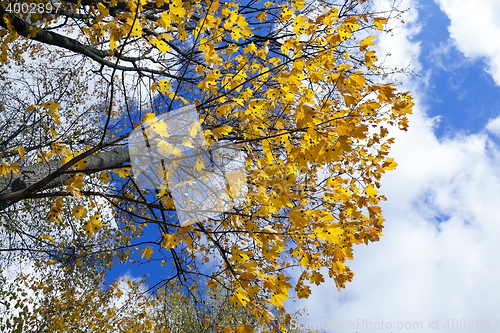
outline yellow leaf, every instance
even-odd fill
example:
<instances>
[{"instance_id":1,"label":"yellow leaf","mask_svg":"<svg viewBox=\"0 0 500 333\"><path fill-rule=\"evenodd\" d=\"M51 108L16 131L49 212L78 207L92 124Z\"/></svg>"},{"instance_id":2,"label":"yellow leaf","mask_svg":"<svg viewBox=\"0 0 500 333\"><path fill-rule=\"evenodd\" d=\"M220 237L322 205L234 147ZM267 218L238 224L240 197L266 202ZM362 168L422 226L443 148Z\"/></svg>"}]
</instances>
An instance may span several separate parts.
<instances>
[{"instance_id":1,"label":"yellow leaf","mask_svg":"<svg viewBox=\"0 0 500 333\"><path fill-rule=\"evenodd\" d=\"M45 239L49 241L54 244L55 243L54 239L49 235L47 234L39 237L42 239Z\"/></svg>"},{"instance_id":2,"label":"yellow leaf","mask_svg":"<svg viewBox=\"0 0 500 333\"><path fill-rule=\"evenodd\" d=\"M160 201L162 204L164 208L169 209L175 208L174 202L172 198L168 196L165 196L161 198Z\"/></svg>"},{"instance_id":3,"label":"yellow leaf","mask_svg":"<svg viewBox=\"0 0 500 333\"><path fill-rule=\"evenodd\" d=\"M167 79L163 80L153 83L151 89L155 92L158 88L162 94L164 94L168 93L171 86L171 85Z\"/></svg>"},{"instance_id":4,"label":"yellow leaf","mask_svg":"<svg viewBox=\"0 0 500 333\"><path fill-rule=\"evenodd\" d=\"M50 129L50 133L53 138L56 139L57 137L57 133L55 129L53 128L55 127L51 127Z\"/></svg>"},{"instance_id":5,"label":"yellow leaf","mask_svg":"<svg viewBox=\"0 0 500 333\"><path fill-rule=\"evenodd\" d=\"M140 24L140 20L138 19L134 20L133 19L133 24L131 28L132 31L131 36L135 36L140 37L142 36L142 28Z\"/></svg>"},{"instance_id":6,"label":"yellow leaf","mask_svg":"<svg viewBox=\"0 0 500 333\"><path fill-rule=\"evenodd\" d=\"M58 262L57 261L53 259L49 259L47 262L48 265L54 265Z\"/></svg>"},{"instance_id":7,"label":"yellow leaf","mask_svg":"<svg viewBox=\"0 0 500 333\"><path fill-rule=\"evenodd\" d=\"M292 8L296 10L300 10L300 9L304 8L305 4L305 0L292 0Z\"/></svg>"},{"instance_id":8,"label":"yellow leaf","mask_svg":"<svg viewBox=\"0 0 500 333\"><path fill-rule=\"evenodd\" d=\"M84 179L83 174L80 173L67 180L64 184L67 185L67 189L66 187L67 192L72 194L72 195L78 199L82 197L82 195L80 191L83 187L84 183Z\"/></svg>"},{"instance_id":9,"label":"yellow leaf","mask_svg":"<svg viewBox=\"0 0 500 333\"><path fill-rule=\"evenodd\" d=\"M100 177L101 181L107 184L111 179L111 178L108 172L102 172L100 175Z\"/></svg>"},{"instance_id":10,"label":"yellow leaf","mask_svg":"<svg viewBox=\"0 0 500 333\"><path fill-rule=\"evenodd\" d=\"M85 222L83 226L84 231L87 233L87 236L92 237L94 233L98 231L102 226L102 223L100 219L100 215L96 214L91 217L89 221Z\"/></svg>"},{"instance_id":11,"label":"yellow leaf","mask_svg":"<svg viewBox=\"0 0 500 333\"><path fill-rule=\"evenodd\" d=\"M58 222L61 220L61 212L63 204L63 202L62 198L57 198L53 206L49 212L47 216L48 221L51 222L55 221Z\"/></svg>"},{"instance_id":12,"label":"yellow leaf","mask_svg":"<svg viewBox=\"0 0 500 333\"><path fill-rule=\"evenodd\" d=\"M171 3L170 8L169 8L171 13L176 16L181 17L181 18L185 16L186 12L184 8L183 9L183 4L182 0L172 0Z\"/></svg>"},{"instance_id":13,"label":"yellow leaf","mask_svg":"<svg viewBox=\"0 0 500 333\"><path fill-rule=\"evenodd\" d=\"M22 163L20 162L17 162L10 164L10 168L11 170L14 174L18 174L19 173L18 166Z\"/></svg>"},{"instance_id":14,"label":"yellow leaf","mask_svg":"<svg viewBox=\"0 0 500 333\"><path fill-rule=\"evenodd\" d=\"M323 228L319 228L315 229L315 232L319 238L323 240L327 240L328 242L336 244L340 243L340 241L339 236L343 234L343 230L337 227L335 227L331 224L330 224Z\"/></svg>"},{"instance_id":15,"label":"yellow leaf","mask_svg":"<svg viewBox=\"0 0 500 333\"><path fill-rule=\"evenodd\" d=\"M83 206L75 206L72 210L72 216L73 216L78 219L85 218L87 215L87 209Z\"/></svg>"},{"instance_id":16,"label":"yellow leaf","mask_svg":"<svg viewBox=\"0 0 500 333\"><path fill-rule=\"evenodd\" d=\"M390 158L386 160L382 166L383 169L388 170L392 170L396 168L398 164L399 163L394 162L394 159L392 158Z\"/></svg>"},{"instance_id":17,"label":"yellow leaf","mask_svg":"<svg viewBox=\"0 0 500 333\"><path fill-rule=\"evenodd\" d=\"M286 21L292 17L293 16L293 12L289 7L285 6L283 6L279 17L280 17L281 22Z\"/></svg>"},{"instance_id":18,"label":"yellow leaf","mask_svg":"<svg viewBox=\"0 0 500 333\"><path fill-rule=\"evenodd\" d=\"M231 113L231 109L232 109L230 105L223 105L217 108L216 113L217 117L224 117Z\"/></svg>"},{"instance_id":19,"label":"yellow leaf","mask_svg":"<svg viewBox=\"0 0 500 333\"><path fill-rule=\"evenodd\" d=\"M248 294L245 290L240 287L234 292L231 298L231 299L233 303L238 305L239 306L240 304L244 306L248 303L249 299L247 296L248 296Z\"/></svg>"},{"instance_id":20,"label":"yellow leaf","mask_svg":"<svg viewBox=\"0 0 500 333\"><path fill-rule=\"evenodd\" d=\"M125 178L133 173L130 172L130 168L120 168L118 171L118 173L120 177L121 178Z\"/></svg>"},{"instance_id":21,"label":"yellow leaf","mask_svg":"<svg viewBox=\"0 0 500 333\"><path fill-rule=\"evenodd\" d=\"M312 272L312 274L309 280L312 283L316 283L314 284L319 285L323 282L325 282L325 281L322 274L318 272Z\"/></svg>"},{"instance_id":22,"label":"yellow leaf","mask_svg":"<svg viewBox=\"0 0 500 333\"><path fill-rule=\"evenodd\" d=\"M145 258L148 260L149 260L151 256L154 252L151 246L148 246L142 250L140 254L141 254L141 258L147 257Z\"/></svg>"},{"instance_id":23,"label":"yellow leaf","mask_svg":"<svg viewBox=\"0 0 500 333\"><path fill-rule=\"evenodd\" d=\"M223 126L213 129L213 133L214 137L218 139L225 135L229 134L232 130L232 127L228 125L223 125Z\"/></svg>"},{"instance_id":24,"label":"yellow leaf","mask_svg":"<svg viewBox=\"0 0 500 333\"><path fill-rule=\"evenodd\" d=\"M372 197L379 192L372 186L374 185L369 185L369 186L365 188L365 194L370 197Z\"/></svg>"},{"instance_id":25,"label":"yellow leaf","mask_svg":"<svg viewBox=\"0 0 500 333\"><path fill-rule=\"evenodd\" d=\"M381 30L383 29L385 24L386 24L388 20L384 18L374 18L373 21L374 25L378 28L377 29Z\"/></svg>"},{"instance_id":26,"label":"yellow leaf","mask_svg":"<svg viewBox=\"0 0 500 333\"><path fill-rule=\"evenodd\" d=\"M154 113L148 113L142 120L142 121L147 123L149 124L153 123L157 121L156 116Z\"/></svg>"},{"instance_id":27,"label":"yellow leaf","mask_svg":"<svg viewBox=\"0 0 500 333\"><path fill-rule=\"evenodd\" d=\"M232 333L234 332L234 328L230 325L226 326L222 331L222 333Z\"/></svg>"},{"instance_id":28,"label":"yellow leaf","mask_svg":"<svg viewBox=\"0 0 500 333\"><path fill-rule=\"evenodd\" d=\"M26 150L25 152L25 148L21 147L17 148L16 148L20 156L23 161L26 160L25 156Z\"/></svg>"},{"instance_id":29,"label":"yellow leaf","mask_svg":"<svg viewBox=\"0 0 500 333\"><path fill-rule=\"evenodd\" d=\"M369 206L368 209L371 214L381 214L382 212L382 211L381 207L377 206Z\"/></svg>"},{"instance_id":30,"label":"yellow leaf","mask_svg":"<svg viewBox=\"0 0 500 333\"><path fill-rule=\"evenodd\" d=\"M51 101L46 103L41 104L41 106L43 106L49 109L49 112L54 121L57 125L60 125L61 123L59 120L59 115L56 111L58 110L59 106L59 104Z\"/></svg>"},{"instance_id":31,"label":"yellow leaf","mask_svg":"<svg viewBox=\"0 0 500 333\"><path fill-rule=\"evenodd\" d=\"M201 124L197 121L195 122L194 122L189 131L189 136L191 137L195 137L197 133L201 130Z\"/></svg>"},{"instance_id":32,"label":"yellow leaf","mask_svg":"<svg viewBox=\"0 0 500 333\"><path fill-rule=\"evenodd\" d=\"M108 16L109 14L109 9L104 6L103 4L99 2L98 5L98 9L101 14L105 16Z\"/></svg>"},{"instance_id":33,"label":"yellow leaf","mask_svg":"<svg viewBox=\"0 0 500 333\"><path fill-rule=\"evenodd\" d=\"M7 162L0 164L0 174L4 177L6 177L9 172L10 168L9 167L10 164Z\"/></svg>"},{"instance_id":34,"label":"yellow leaf","mask_svg":"<svg viewBox=\"0 0 500 333\"><path fill-rule=\"evenodd\" d=\"M85 170L83 169L87 168L88 164L86 159L83 159L81 160L75 164L76 171L77 170Z\"/></svg>"},{"instance_id":35,"label":"yellow leaf","mask_svg":"<svg viewBox=\"0 0 500 333\"><path fill-rule=\"evenodd\" d=\"M354 96L347 94L343 94L344 99L347 106L355 105L357 102L356 96L355 98Z\"/></svg>"},{"instance_id":36,"label":"yellow leaf","mask_svg":"<svg viewBox=\"0 0 500 333\"><path fill-rule=\"evenodd\" d=\"M360 47L364 47L374 45L376 44L373 41L375 37L376 36L370 36L360 41Z\"/></svg>"},{"instance_id":37,"label":"yellow leaf","mask_svg":"<svg viewBox=\"0 0 500 333\"><path fill-rule=\"evenodd\" d=\"M168 249L175 248L177 245L177 241L178 243L179 239L176 235L166 234L164 234L163 237L163 241L162 239L161 245L163 248Z\"/></svg>"},{"instance_id":38,"label":"yellow leaf","mask_svg":"<svg viewBox=\"0 0 500 333\"><path fill-rule=\"evenodd\" d=\"M266 11L261 11L260 13L256 15L256 17L261 23L265 21L267 19L267 15Z\"/></svg>"},{"instance_id":39,"label":"yellow leaf","mask_svg":"<svg viewBox=\"0 0 500 333\"><path fill-rule=\"evenodd\" d=\"M241 325L236 329L235 333L252 333L254 332L252 326L250 325Z\"/></svg>"},{"instance_id":40,"label":"yellow leaf","mask_svg":"<svg viewBox=\"0 0 500 333\"><path fill-rule=\"evenodd\" d=\"M165 53L170 50L170 48L164 41L154 38L150 40L150 43L154 45L163 53Z\"/></svg>"},{"instance_id":41,"label":"yellow leaf","mask_svg":"<svg viewBox=\"0 0 500 333\"><path fill-rule=\"evenodd\" d=\"M205 168L205 164L202 158L201 157L197 157L196 159L195 166L195 171L196 169L199 173L200 172Z\"/></svg>"}]
</instances>

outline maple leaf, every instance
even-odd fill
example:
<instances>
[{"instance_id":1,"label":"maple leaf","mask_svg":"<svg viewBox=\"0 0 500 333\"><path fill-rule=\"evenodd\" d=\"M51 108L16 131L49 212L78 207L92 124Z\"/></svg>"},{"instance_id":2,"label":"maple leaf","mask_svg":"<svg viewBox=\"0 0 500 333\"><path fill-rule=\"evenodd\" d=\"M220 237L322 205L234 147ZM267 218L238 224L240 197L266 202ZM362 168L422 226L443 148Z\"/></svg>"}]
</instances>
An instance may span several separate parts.
<instances>
[{"instance_id":1,"label":"maple leaf","mask_svg":"<svg viewBox=\"0 0 500 333\"><path fill-rule=\"evenodd\" d=\"M149 260L151 256L154 252L152 247L150 246L149 246L145 248L140 252L141 258L147 257L145 258L148 260Z\"/></svg>"},{"instance_id":2,"label":"maple leaf","mask_svg":"<svg viewBox=\"0 0 500 333\"><path fill-rule=\"evenodd\" d=\"M5 162L0 164L0 174L5 177L11 172L15 173L13 174L18 174L19 172L18 167L21 163L22 162L11 163Z\"/></svg>"},{"instance_id":3,"label":"maple leaf","mask_svg":"<svg viewBox=\"0 0 500 333\"><path fill-rule=\"evenodd\" d=\"M325 281L322 274L318 272L314 271L313 271L309 280L312 283L316 283L314 284L319 285L323 282L325 282Z\"/></svg>"},{"instance_id":4,"label":"maple leaf","mask_svg":"<svg viewBox=\"0 0 500 333\"><path fill-rule=\"evenodd\" d=\"M398 163L395 162L393 158L389 158L383 163L382 168L386 170L392 170L396 168L398 164Z\"/></svg>"},{"instance_id":5,"label":"maple leaf","mask_svg":"<svg viewBox=\"0 0 500 333\"><path fill-rule=\"evenodd\" d=\"M57 132L54 127L51 127L50 129L50 133L54 140L57 139L58 134L57 133Z\"/></svg>"},{"instance_id":6,"label":"maple leaf","mask_svg":"<svg viewBox=\"0 0 500 333\"><path fill-rule=\"evenodd\" d=\"M45 106L48 110L49 108L49 112L54 121L57 125L60 125L62 123L59 121L60 115L55 111L57 111L60 105L51 101L50 102L44 103L39 106Z\"/></svg>"},{"instance_id":7,"label":"maple leaf","mask_svg":"<svg viewBox=\"0 0 500 333\"><path fill-rule=\"evenodd\" d=\"M251 325L240 325L235 331L235 333L253 333L254 331Z\"/></svg>"},{"instance_id":8,"label":"maple leaf","mask_svg":"<svg viewBox=\"0 0 500 333\"><path fill-rule=\"evenodd\" d=\"M164 53L170 50L170 47L163 41L156 38L154 38L150 40L150 43L154 45L163 53ZM163 89L161 89L162 93L163 93L169 90ZM153 87L152 88L153 90Z\"/></svg>"},{"instance_id":9,"label":"maple leaf","mask_svg":"<svg viewBox=\"0 0 500 333\"><path fill-rule=\"evenodd\" d=\"M48 221L51 222L55 221L56 222L60 222L61 218L61 212L63 205L63 199L61 198L57 198L53 206L49 212L47 216Z\"/></svg>"},{"instance_id":10,"label":"maple leaf","mask_svg":"<svg viewBox=\"0 0 500 333\"><path fill-rule=\"evenodd\" d=\"M166 249L171 249L176 247L179 241L179 239L176 235L168 234L163 234L163 239L161 243L161 246Z\"/></svg>"},{"instance_id":11,"label":"maple leaf","mask_svg":"<svg viewBox=\"0 0 500 333\"><path fill-rule=\"evenodd\" d=\"M118 170L118 174L120 178L126 178L132 174L130 170L132 170L129 168L121 168Z\"/></svg>"},{"instance_id":12,"label":"maple leaf","mask_svg":"<svg viewBox=\"0 0 500 333\"><path fill-rule=\"evenodd\" d=\"M367 195L369 197L373 197L374 195L378 193L378 192L374 187L373 185L369 185L369 186L365 188L365 195Z\"/></svg>"},{"instance_id":13,"label":"maple leaf","mask_svg":"<svg viewBox=\"0 0 500 333\"><path fill-rule=\"evenodd\" d=\"M297 285L296 291L297 293L298 298L307 298L310 296L311 292L311 291L310 287L302 284L301 286Z\"/></svg>"},{"instance_id":14,"label":"maple leaf","mask_svg":"<svg viewBox=\"0 0 500 333\"><path fill-rule=\"evenodd\" d=\"M83 227L84 231L86 232L87 236L92 237L95 233L99 231L102 226L102 222L100 219L100 215L96 213L91 217L89 221L84 222Z\"/></svg>"},{"instance_id":15,"label":"maple leaf","mask_svg":"<svg viewBox=\"0 0 500 333\"><path fill-rule=\"evenodd\" d=\"M228 125L226 125L213 129L213 131L212 132L214 137L218 139L225 135L229 134L232 130L232 127Z\"/></svg>"},{"instance_id":16,"label":"maple leaf","mask_svg":"<svg viewBox=\"0 0 500 333\"><path fill-rule=\"evenodd\" d=\"M24 161L26 160L25 153L26 153L25 148L21 147L19 147L15 149L17 150L19 154L21 159Z\"/></svg>"},{"instance_id":17,"label":"maple leaf","mask_svg":"<svg viewBox=\"0 0 500 333\"><path fill-rule=\"evenodd\" d=\"M201 124L197 121L195 122L194 122L190 128L189 132L189 136L191 137L195 137L197 133L201 130Z\"/></svg>"},{"instance_id":18,"label":"maple leaf","mask_svg":"<svg viewBox=\"0 0 500 333\"><path fill-rule=\"evenodd\" d=\"M325 240L333 244L339 244L340 242L339 236L343 235L343 230L338 227L334 225L330 224L325 227L315 229L315 232L320 239Z\"/></svg>"},{"instance_id":19,"label":"maple leaf","mask_svg":"<svg viewBox=\"0 0 500 333\"><path fill-rule=\"evenodd\" d=\"M195 166L195 171L196 169L199 173L200 172L205 168L205 164L202 158L201 157L197 157L196 159Z\"/></svg>"},{"instance_id":20,"label":"maple leaf","mask_svg":"<svg viewBox=\"0 0 500 333\"><path fill-rule=\"evenodd\" d=\"M86 159L83 159L79 161L75 164L75 169L78 170L85 170L83 169L87 168L88 164Z\"/></svg>"},{"instance_id":21,"label":"maple leaf","mask_svg":"<svg viewBox=\"0 0 500 333\"><path fill-rule=\"evenodd\" d=\"M248 293L248 292L241 288L239 288L232 294L231 299L234 304L240 304L244 306L249 302Z\"/></svg>"},{"instance_id":22,"label":"maple leaf","mask_svg":"<svg viewBox=\"0 0 500 333\"><path fill-rule=\"evenodd\" d=\"M264 11L260 12L260 13L256 15L256 17L261 23L265 21L267 19L267 15L265 11Z\"/></svg>"},{"instance_id":23,"label":"maple leaf","mask_svg":"<svg viewBox=\"0 0 500 333\"><path fill-rule=\"evenodd\" d=\"M72 210L72 216L73 216L78 219L81 219L86 217L87 215L87 209L83 206L75 206Z\"/></svg>"},{"instance_id":24,"label":"maple leaf","mask_svg":"<svg viewBox=\"0 0 500 333\"><path fill-rule=\"evenodd\" d=\"M111 179L111 178L108 172L102 172L100 175L100 177L101 181L107 184Z\"/></svg>"},{"instance_id":25,"label":"maple leaf","mask_svg":"<svg viewBox=\"0 0 500 333\"><path fill-rule=\"evenodd\" d=\"M293 10L292 10L288 7L287 6L283 6L281 12L279 16L281 21L283 22L288 20L289 19L293 16Z\"/></svg>"},{"instance_id":26,"label":"maple leaf","mask_svg":"<svg viewBox=\"0 0 500 333\"><path fill-rule=\"evenodd\" d=\"M361 51L366 50L366 47L369 46L375 45L375 43L373 41L375 37L376 36L370 36L368 37L363 39L360 43L360 49Z\"/></svg>"},{"instance_id":27,"label":"maple leaf","mask_svg":"<svg viewBox=\"0 0 500 333\"><path fill-rule=\"evenodd\" d=\"M84 185L84 175L80 173L78 173L73 177L69 179L65 182L67 192L74 196L74 197L78 199L82 197L82 196L81 192L80 192Z\"/></svg>"},{"instance_id":28,"label":"maple leaf","mask_svg":"<svg viewBox=\"0 0 500 333\"><path fill-rule=\"evenodd\" d=\"M385 18L375 18L374 17L373 22L377 29L382 30L384 29L384 25L386 24L388 20Z\"/></svg>"}]
</instances>

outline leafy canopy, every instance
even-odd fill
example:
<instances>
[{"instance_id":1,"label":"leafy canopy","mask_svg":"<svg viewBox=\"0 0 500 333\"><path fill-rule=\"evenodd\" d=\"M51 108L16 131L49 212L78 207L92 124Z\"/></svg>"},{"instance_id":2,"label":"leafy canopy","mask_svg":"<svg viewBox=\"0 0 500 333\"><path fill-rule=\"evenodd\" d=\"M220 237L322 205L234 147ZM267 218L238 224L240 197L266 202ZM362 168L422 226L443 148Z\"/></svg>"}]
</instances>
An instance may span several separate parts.
<instances>
[{"instance_id":1,"label":"leafy canopy","mask_svg":"<svg viewBox=\"0 0 500 333\"><path fill-rule=\"evenodd\" d=\"M122 263L161 262L163 280L152 289L175 282L186 290L197 279L207 279L206 289L225 288L235 307L243 307L270 330L283 330L290 322L283 303L291 297L308 298L312 284L319 285L332 277L340 291L355 275L345 263L353 257L353 245L380 240L384 221L379 203L386 198L380 193L381 176L398 165L387 155L394 140L388 136L390 125L406 131L413 103L409 92L400 92L390 78L395 71L380 63L375 52L376 35L389 32L386 24L400 14L397 8L378 13L370 1L352 0L337 2L290 0L266 1L148 0L68 0L49 10L46 2L29 0L18 2L43 9L34 14L13 11L9 1L0 0L0 26L2 78L8 88L1 92L2 118L0 175L2 214L2 247L11 249L6 255L19 259L24 255L52 270L100 262L98 271ZM152 190L140 188L131 172L126 139L134 128L178 107L195 104L209 145L221 140L240 144L244 152L248 191L245 201L229 212L188 227L180 227L168 187ZM61 291L53 296L65 304L80 299L74 313L100 299L103 316L113 316L113 304L97 282L93 293ZM25 286L47 295L46 285L33 282ZM157 135L165 135L167 129L160 122L154 126ZM67 249L74 249L71 262L62 263ZM142 323L141 332L155 329L136 316ZM292 267L300 268L299 277L292 279ZM117 293L118 285L113 283L107 293ZM95 278L99 273L89 270L88 275ZM66 329L62 323L52 331Z\"/></svg>"}]
</instances>

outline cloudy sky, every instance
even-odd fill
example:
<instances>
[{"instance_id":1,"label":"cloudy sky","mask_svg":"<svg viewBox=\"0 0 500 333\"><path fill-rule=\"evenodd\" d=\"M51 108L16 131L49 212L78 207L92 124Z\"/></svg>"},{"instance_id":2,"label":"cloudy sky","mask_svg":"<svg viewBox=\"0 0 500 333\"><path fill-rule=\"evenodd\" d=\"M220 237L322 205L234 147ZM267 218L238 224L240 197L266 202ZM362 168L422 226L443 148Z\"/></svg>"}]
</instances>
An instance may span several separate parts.
<instances>
[{"instance_id":1,"label":"cloudy sky","mask_svg":"<svg viewBox=\"0 0 500 333\"><path fill-rule=\"evenodd\" d=\"M382 191L389 199L383 205L386 220L384 234L380 242L358 247L355 252L355 260L349 265L355 273L354 281L338 294L332 281L314 289L310 299L287 303L290 310L307 307L309 314L302 324L322 323L320 331L335 332L500 332L500 259L500 51L500 0L404 0L401 7L412 7L404 18L406 25L398 28L392 37L380 39L381 52L389 52L394 65L400 67L411 64L418 77L404 78L404 89L413 91L416 102L408 133L394 132L396 140L392 155L400 165L384 177ZM382 0L381 5L393 2Z\"/></svg>"}]
</instances>

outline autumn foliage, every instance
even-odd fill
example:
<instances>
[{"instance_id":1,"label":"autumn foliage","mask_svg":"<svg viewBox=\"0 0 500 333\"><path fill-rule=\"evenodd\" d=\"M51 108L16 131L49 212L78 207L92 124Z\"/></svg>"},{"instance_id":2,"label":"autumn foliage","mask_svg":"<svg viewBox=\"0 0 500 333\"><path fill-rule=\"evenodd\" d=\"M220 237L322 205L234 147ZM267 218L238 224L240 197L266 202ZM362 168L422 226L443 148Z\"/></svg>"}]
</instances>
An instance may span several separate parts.
<instances>
[{"instance_id":1,"label":"autumn foliage","mask_svg":"<svg viewBox=\"0 0 500 333\"><path fill-rule=\"evenodd\" d=\"M390 126L406 130L413 103L409 92L400 92L390 80L394 71L377 59L376 40L389 31L386 26L401 13L397 8L380 12L371 1L351 0L336 2L291 0L262 1L156 0L70 0L34 14L13 11L10 1L0 1L1 75L8 89L2 93L1 112L6 120L1 134L0 199L2 205L1 236L11 241L0 243L16 261L23 256L64 276L86 265L102 268L84 270L96 287L90 293L82 293L83 279L75 292L50 293L48 285L21 275L26 288L48 295L66 312L58 317L71 318L70 310L60 304L74 303L74 314L89 306L97 307L103 316L114 316L112 293L119 293L118 283L103 288L102 272L115 265L139 261L161 262L163 280L152 288L188 286L195 281L204 281L205 288L230 290L232 304L253 314L269 330L283 330L290 323L283 304L289 298L308 298L312 286L333 280L340 291L354 277L346 262L353 259L353 246L378 241L383 230L381 176L398 165L388 155L394 139L389 136ZM139 187L131 172L125 139L135 127L175 108L195 104L209 145L224 140L242 145L249 190L245 201L229 212L188 227L180 227L168 188L146 189ZM133 315L142 331L156 330L145 316ZM20 77L13 75L15 69L38 67ZM36 314L24 329L36 331ZM226 329L242 332L252 329L246 325ZM70 329L61 323L50 331ZM37 4L46 2L25 0L18 3ZM111 325L101 331L119 331ZM31 177L30 170L37 170L39 177ZM33 300L34 311L42 311ZM138 324L128 323L123 330Z\"/></svg>"}]
</instances>

